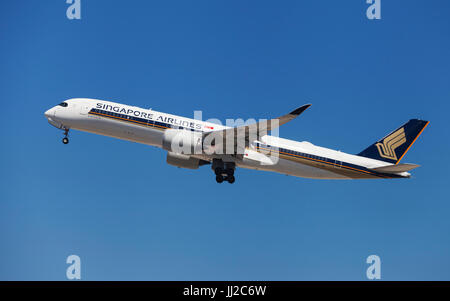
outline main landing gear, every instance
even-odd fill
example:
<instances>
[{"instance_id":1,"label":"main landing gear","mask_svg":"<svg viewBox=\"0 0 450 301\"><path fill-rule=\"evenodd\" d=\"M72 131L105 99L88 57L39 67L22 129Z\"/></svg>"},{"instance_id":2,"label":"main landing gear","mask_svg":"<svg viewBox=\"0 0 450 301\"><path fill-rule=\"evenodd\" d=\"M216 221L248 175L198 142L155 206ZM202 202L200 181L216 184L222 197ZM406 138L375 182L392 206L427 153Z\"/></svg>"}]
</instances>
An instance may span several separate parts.
<instances>
[{"instance_id":1,"label":"main landing gear","mask_svg":"<svg viewBox=\"0 0 450 301\"><path fill-rule=\"evenodd\" d=\"M235 182L234 172L235 168L235 163L233 162L222 162L224 161L218 159L214 159L213 161L212 168L214 171L216 175L216 181L217 183L221 183L226 180L226 182L227 180L230 184Z\"/></svg>"},{"instance_id":2,"label":"main landing gear","mask_svg":"<svg viewBox=\"0 0 450 301\"><path fill-rule=\"evenodd\" d=\"M62 139L63 144L68 144L69 142L68 135L69 129L65 129L64 132L65 137Z\"/></svg>"}]
</instances>

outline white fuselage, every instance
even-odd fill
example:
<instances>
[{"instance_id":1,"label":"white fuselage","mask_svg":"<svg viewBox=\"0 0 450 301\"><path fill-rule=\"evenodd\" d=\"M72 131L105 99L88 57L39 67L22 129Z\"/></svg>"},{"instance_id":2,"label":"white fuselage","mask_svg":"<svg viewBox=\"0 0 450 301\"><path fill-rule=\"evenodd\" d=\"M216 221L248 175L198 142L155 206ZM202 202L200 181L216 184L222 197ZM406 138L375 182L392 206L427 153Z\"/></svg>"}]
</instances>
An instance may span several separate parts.
<instances>
[{"instance_id":1,"label":"white fuselage","mask_svg":"<svg viewBox=\"0 0 450 301\"><path fill-rule=\"evenodd\" d=\"M79 98L66 100L66 107L58 105L47 111L45 115L50 123L59 129L73 129L154 146L161 148L164 132L168 128L182 128L189 131L208 132L226 129L228 127L208 122L159 112L147 109L102 100ZM369 169L388 165L384 162L316 146L308 142L300 142L267 135L257 141L252 141L240 158L231 158L238 167L259 170L271 171L299 177L326 179L379 178L388 178ZM202 160L211 161L212 157L205 154L192 155ZM275 157L273 150L270 155L262 152L269 147L278 149ZM402 173L397 176L406 177L409 173Z\"/></svg>"}]
</instances>

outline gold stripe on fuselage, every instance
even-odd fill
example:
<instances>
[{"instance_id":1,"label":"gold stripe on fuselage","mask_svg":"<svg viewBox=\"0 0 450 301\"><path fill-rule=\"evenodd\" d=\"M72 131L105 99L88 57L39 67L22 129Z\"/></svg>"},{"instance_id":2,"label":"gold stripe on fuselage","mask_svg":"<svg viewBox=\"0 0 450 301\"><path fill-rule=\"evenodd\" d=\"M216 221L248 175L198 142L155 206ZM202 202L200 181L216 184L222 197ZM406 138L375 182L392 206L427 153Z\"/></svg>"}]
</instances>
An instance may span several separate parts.
<instances>
[{"instance_id":1,"label":"gold stripe on fuselage","mask_svg":"<svg viewBox=\"0 0 450 301\"><path fill-rule=\"evenodd\" d=\"M277 153L284 159L289 160L294 162L298 162L306 165L318 168L333 172L344 176L351 177L355 177L355 175L359 175L359 178L375 178L373 177L390 178L387 176L383 175L373 172L367 171L344 165L342 165L346 162L337 163L333 163L314 158L309 158L304 156L293 154L285 153L287 152L273 150L258 146L257 147L258 150L261 149L265 151L264 154L271 151ZM367 176L362 176L361 172L362 173Z\"/></svg>"},{"instance_id":2,"label":"gold stripe on fuselage","mask_svg":"<svg viewBox=\"0 0 450 301\"><path fill-rule=\"evenodd\" d=\"M283 157L288 160L323 169L340 174L341 175L349 177L354 177L355 174L359 174L363 173L367 175L366 178L378 177L389 178L386 176L371 172L358 169L340 164L334 163L329 162L318 159L305 157L300 155L285 153L287 152L278 151L257 146L258 151L260 149L266 151L263 153L270 152L276 152ZM137 121L137 120L122 118L123 117L113 116L96 112L89 112L89 114L95 115L112 119L128 122L139 125L147 127L153 127L159 130L169 129L169 127Z\"/></svg>"}]
</instances>

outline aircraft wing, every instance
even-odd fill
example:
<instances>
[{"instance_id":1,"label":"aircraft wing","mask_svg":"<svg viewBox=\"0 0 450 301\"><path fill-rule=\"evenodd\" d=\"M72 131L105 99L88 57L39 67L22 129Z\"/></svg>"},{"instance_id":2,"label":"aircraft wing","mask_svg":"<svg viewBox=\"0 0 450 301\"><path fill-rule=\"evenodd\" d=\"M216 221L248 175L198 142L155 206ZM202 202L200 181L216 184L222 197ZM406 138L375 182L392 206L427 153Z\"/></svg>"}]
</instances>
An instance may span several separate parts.
<instances>
[{"instance_id":1,"label":"aircraft wing","mask_svg":"<svg viewBox=\"0 0 450 301\"><path fill-rule=\"evenodd\" d=\"M253 124L236 127L218 131L214 131L205 133L202 135L205 137L211 134L218 136L220 135L223 137L232 136L236 137L244 135L246 141L250 140L249 139L250 135L254 135L256 137L260 137L266 135L268 131L270 131L296 118L308 108L312 105L310 104L306 104L288 113L275 119L265 120Z\"/></svg>"}]
</instances>

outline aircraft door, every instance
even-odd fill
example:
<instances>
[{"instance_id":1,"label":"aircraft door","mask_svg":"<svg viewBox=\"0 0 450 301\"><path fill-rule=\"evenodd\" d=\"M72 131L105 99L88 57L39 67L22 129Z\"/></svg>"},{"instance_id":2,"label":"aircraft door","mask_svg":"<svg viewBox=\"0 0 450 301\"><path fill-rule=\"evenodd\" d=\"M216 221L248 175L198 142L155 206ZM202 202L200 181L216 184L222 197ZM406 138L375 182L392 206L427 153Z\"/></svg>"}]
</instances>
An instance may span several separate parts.
<instances>
[{"instance_id":1,"label":"aircraft door","mask_svg":"<svg viewBox=\"0 0 450 301\"><path fill-rule=\"evenodd\" d=\"M90 109L90 106L87 104L80 104L80 114L83 115L87 115Z\"/></svg>"},{"instance_id":2,"label":"aircraft door","mask_svg":"<svg viewBox=\"0 0 450 301\"><path fill-rule=\"evenodd\" d=\"M341 161L337 159L336 158L334 163L335 167L336 167L340 168L342 165L342 161Z\"/></svg>"}]
</instances>

